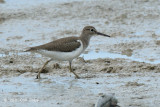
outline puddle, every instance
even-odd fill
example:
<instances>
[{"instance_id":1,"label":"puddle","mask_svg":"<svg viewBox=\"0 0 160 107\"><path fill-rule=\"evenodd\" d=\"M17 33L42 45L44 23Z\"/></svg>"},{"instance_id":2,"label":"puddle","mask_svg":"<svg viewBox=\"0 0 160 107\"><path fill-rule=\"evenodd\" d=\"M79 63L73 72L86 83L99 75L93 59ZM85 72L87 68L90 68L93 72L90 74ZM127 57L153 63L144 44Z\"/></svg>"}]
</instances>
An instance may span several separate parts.
<instances>
[{"instance_id":1,"label":"puddle","mask_svg":"<svg viewBox=\"0 0 160 107\"><path fill-rule=\"evenodd\" d=\"M5 7L5 9L15 9L26 8L31 6L31 7L39 5L41 5L49 3L57 3L64 2L64 3L69 1L67 0L59 0L61 1L55 0L5 0L5 3L0 5L2 6L0 7ZM79 1L77 0L70 0L70 2L73 1Z\"/></svg>"},{"instance_id":2,"label":"puddle","mask_svg":"<svg viewBox=\"0 0 160 107\"><path fill-rule=\"evenodd\" d=\"M142 36L146 34L143 32L137 32L133 35L140 36Z\"/></svg>"},{"instance_id":3,"label":"puddle","mask_svg":"<svg viewBox=\"0 0 160 107\"><path fill-rule=\"evenodd\" d=\"M145 62L145 63L156 64L160 63L160 60L156 60L152 61L146 60L139 58L133 57L135 56L129 56L131 57L128 56L119 54L106 52L96 52L92 51L87 54L82 54L81 57L82 57L86 60L92 59L103 58L110 58L114 59L119 58L128 59L132 61Z\"/></svg>"},{"instance_id":4,"label":"puddle","mask_svg":"<svg viewBox=\"0 0 160 107\"><path fill-rule=\"evenodd\" d=\"M31 95L36 96L47 95L49 96L51 92L53 96L54 95L58 94L57 93L56 91L57 89L58 88L62 89L58 91L62 92L65 88L66 89L70 87L70 82L66 82L69 81L68 78L64 77L65 78L60 78L55 76L55 78L51 77L44 78L41 80L34 79L33 77L29 78L31 77L25 77L22 75L17 78L18 77L13 77L7 78L9 77L4 77L0 79L1 85L0 89L0 93L4 94L5 95L9 95L7 94L14 95L25 95L29 96ZM73 79L74 81L74 78L70 78L70 80ZM43 77L43 74L42 75Z\"/></svg>"},{"instance_id":5,"label":"puddle","mask_svg":"<svg viewBox=\"0 0 160 107\"><path fill-rule=\"evenodd\" d=\"M6 8L10 9L15 8L13 9L18 8L16 9L21 8L32 6L38 5L37 4L37 3L41 4L46 2L47 0L37 0L39 1L35 0L13 0L15 1L11 0L5 0L5 4L0 5L3 7L3 6ZM48 0L49 1L51 2L51 0ZM26 6L26 4L27 4L27 5ZM7 7L5 7L5 6L6 6Z\"/></svg>"}]
</instances>

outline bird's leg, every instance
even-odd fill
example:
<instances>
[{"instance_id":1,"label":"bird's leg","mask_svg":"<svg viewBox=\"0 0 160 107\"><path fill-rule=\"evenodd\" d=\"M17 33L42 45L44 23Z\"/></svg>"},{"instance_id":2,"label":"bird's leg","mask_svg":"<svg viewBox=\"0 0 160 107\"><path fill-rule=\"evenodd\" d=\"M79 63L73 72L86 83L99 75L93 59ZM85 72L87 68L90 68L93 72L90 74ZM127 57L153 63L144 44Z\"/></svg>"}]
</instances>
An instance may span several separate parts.
<instances>
[{"instance_id":1,"label":"bird's leg","mask_svg":"<svg viewBox=\"0 0 160 107\"><path fill-rule=\"evenodd\" d=\"M51 59L47 61L46 61L38 73L38 76L37 74L36 79L40 79L40 74L45 67L52 59Z\"/></svg>"},{"instance_id":2,"label":"bird's leg","mask_svg":"<svg viewBox=\"0 0 160 107\"><path fill-rule=\"evenodd\" d=\"M71 65L72 61L69 61L69 68L70 72L72 72L76 77L78 80L80 78L72 69Z\"/></svg>"}]
</instances>

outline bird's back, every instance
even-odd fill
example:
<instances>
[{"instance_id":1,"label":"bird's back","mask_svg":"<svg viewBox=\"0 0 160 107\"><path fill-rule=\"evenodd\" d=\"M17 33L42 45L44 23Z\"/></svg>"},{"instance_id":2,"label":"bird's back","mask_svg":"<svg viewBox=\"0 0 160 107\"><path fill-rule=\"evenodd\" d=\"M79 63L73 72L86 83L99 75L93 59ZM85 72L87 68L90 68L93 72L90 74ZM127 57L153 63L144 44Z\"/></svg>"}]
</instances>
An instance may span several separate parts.
<instances>
[{"instance_id":1,"label":"bird's back","mask_svg":"<svg viewBox=\"0 0 160 107\"><path fill-rule=\"evenodd\" d=\"M65 38L62 38L48 43L38 46L32 47L26 51L30 51L43 50L51 51L66 52L70 52L74 50L75 50L80 47L80 42L76 41L78 40L78 37L69 37Z\"/></svg>"}]
</instances>

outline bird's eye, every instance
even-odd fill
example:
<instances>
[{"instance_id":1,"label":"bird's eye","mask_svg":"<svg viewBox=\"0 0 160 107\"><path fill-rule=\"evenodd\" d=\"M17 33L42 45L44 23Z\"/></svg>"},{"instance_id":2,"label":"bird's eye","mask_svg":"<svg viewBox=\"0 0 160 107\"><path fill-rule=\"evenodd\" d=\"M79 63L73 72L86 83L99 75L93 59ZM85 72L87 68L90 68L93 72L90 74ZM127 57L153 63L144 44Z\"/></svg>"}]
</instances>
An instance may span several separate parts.
<instances>
[{"instance_id":1,"label":"bird's eye","mask_svg":"<svg viewBox=\"0 0 160 107\"><path fill-rule=\"evenodd\" d=\"M92 32L95 30L91 29Z\"/></svg>"}]
</instances>

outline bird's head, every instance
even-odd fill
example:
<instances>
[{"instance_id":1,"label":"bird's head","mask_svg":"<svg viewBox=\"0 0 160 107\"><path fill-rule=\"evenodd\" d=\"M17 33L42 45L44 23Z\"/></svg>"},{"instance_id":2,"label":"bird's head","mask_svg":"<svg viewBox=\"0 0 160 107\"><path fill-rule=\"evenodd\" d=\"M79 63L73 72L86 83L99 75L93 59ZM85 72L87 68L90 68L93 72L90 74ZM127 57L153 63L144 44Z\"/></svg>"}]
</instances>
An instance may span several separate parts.
<instances>
[{"instance_id":1,"label":"bird's head","mask_svg":"<svg viewBox=\"0 0 160 107\"><path fill-rule=\"evenodd\" d=\"M88 26L84 27L84 28L82 32L82 34L90 36L96 35L100 35L108 37L110 37L110 36L99 32L92 26Z\"/></svg>"}]
</instances>

